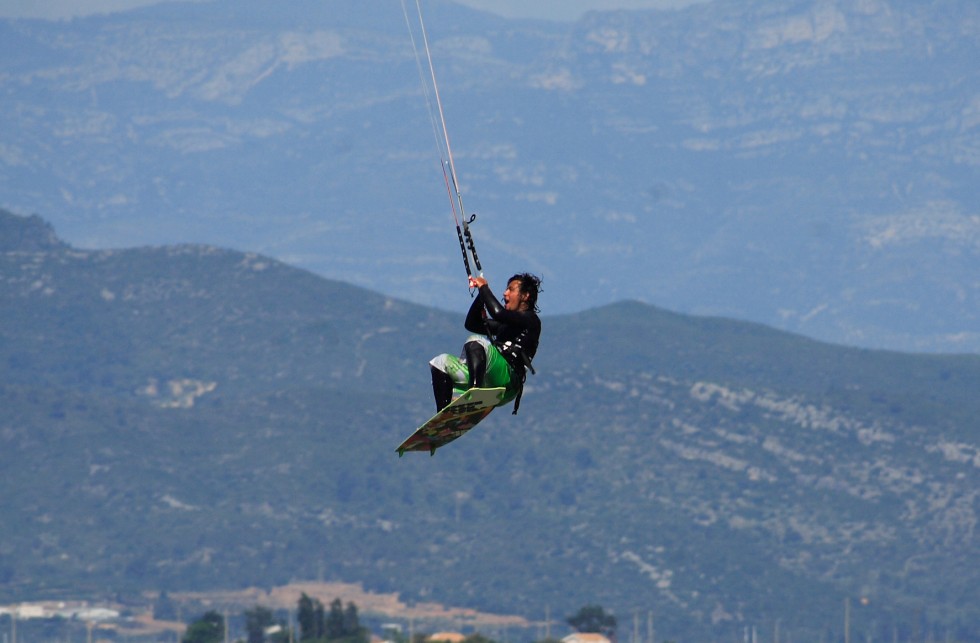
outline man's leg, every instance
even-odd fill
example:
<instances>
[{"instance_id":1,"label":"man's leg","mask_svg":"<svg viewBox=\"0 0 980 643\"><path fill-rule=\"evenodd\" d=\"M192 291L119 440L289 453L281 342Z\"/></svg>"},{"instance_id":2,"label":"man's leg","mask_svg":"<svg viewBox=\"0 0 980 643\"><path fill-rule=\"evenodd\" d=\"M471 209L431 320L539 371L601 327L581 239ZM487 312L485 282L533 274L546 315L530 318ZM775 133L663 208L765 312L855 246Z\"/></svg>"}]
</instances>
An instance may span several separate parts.
<instances>
[{"instance_id":1,"label":"man's leg","mask_svg":"<svg viewBox=\"0 0 980 643\"><path fill-rule=\"evenodd\" d=\"M454 384L451 378L445 373L434 366L430 365L433 391L436 405L436 410L440 411L451 403Z\"/></svg>"},{"instance_id":2,"label":"man's leg","mask_svg":"<svg viewBox=\"0 0 980 643\"><path fill-rule=\"evenodd\" d=\"M430 368L432 376L433 392L438 411L446 407L452 400L454 389L465 389L469 377L467 365L456 356L448 354L442 354L430 360Z\"/></svg>"},{"instance_id":3,"label":"man's leg","mask_svg":"<svg viewBox=\"0 0 980 643\"><path fill-rule=\"evenodd\" d=\"M480 342L474 341L469 341L464 346L464 352L469 374L469 388L477 387L483 389L486 385L486 373L487 359L485 347Z\"/></svg>"}]
</instances>

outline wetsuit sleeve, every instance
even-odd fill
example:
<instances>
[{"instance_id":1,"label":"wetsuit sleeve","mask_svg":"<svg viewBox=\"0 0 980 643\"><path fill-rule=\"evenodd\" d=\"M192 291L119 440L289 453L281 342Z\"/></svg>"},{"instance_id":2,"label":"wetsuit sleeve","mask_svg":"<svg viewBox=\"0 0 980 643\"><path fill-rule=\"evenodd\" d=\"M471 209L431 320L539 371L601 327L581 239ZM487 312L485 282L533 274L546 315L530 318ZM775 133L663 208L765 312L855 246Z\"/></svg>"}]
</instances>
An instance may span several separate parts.
<instances>
[{"instance_id":1,"label":"wetsuit sleeve","mask_svg":"<svg viewBox=\"0 0 980 643\"><path fill-rule=\"evenodd\" d=\"M481 297L475 297L468 312L463 326L470 332L485 335L489 334L487 326L487 321L484 315L484 305Z\"/></svg>"}]
</instances>

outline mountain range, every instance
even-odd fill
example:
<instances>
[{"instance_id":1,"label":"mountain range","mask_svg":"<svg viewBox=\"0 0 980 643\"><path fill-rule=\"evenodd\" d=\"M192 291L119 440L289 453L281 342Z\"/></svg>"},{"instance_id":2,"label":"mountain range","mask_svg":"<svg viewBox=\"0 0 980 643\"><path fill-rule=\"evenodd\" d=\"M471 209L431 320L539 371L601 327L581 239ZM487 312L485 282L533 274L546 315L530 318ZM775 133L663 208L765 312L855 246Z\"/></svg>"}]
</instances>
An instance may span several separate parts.
<instances>
[{"instance_id":1,"label":"mountain range","mask_svg":"<svg viewBox=\"0 0 980 643\"><path fill-rule=\"evenodd\" d=\"M478 216L473 228L488 274L499 279L523 269L545 275L545 309L562 315L631 298L681 312L743 319L841 344L895 350L962 353L980 351L978 167L980 5L972 0L822 0L707 2L676 11L593 11L574 23L504 19L441 0L424 3L427 29L465 202ZM287 7L256 0L219 0L162 5L68 21L0 20L0 207L45 216L74 247L97 249L194 243L247 250L400 299L438 308L464 277L416 61L421 42L414 16L395 0L378 0L369 11L353 0L292 0Z\"/></svg>"},{"instance_id":2,"label":"mountain range","mask_svg":"<svg viewBox=\"0 0 980 643\"><path fill-rule=\"evenodd\" d=\"M832 345L745 321L679 314L631 300L543 319L542 344L518 416L503 408L437 455L395 454L395 446L434 411L425 360L464 341L465 290L452 311L429 308L317 275L261 255L199 244L84 251L61 240L47 221L0 211L0 601L263 587L324 578L402 597L524 617L534 623L596 603L618 615L623 637L631 614L652 614L659 640L730 640L753 628L791 640L835 640L844 636L844 606L849 604L848 635L873 639L980 641L977 511L980 449L976 436L980 356L919 355Z\"/></svg>"}]
</instances>

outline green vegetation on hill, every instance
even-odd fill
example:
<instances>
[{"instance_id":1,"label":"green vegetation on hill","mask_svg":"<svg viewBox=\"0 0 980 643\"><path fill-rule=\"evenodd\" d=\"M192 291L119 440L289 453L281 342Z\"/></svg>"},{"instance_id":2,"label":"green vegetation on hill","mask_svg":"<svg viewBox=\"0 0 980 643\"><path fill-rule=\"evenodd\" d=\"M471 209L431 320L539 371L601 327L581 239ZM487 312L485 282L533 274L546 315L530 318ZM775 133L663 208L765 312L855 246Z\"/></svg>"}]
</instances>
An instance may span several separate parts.
<instances>
[{"instance_id":1,"label":"green vegetation on hill","mask_svg":"<svg viewBox=\"0 0 980 643\"><path fill-rule=\"evenodd\" d=\"M462 343L461 315L409 305L253 255L197 246L91 252L28 241L0 251L0 499L0 598L5 600L181 589L276 585L321 574L416 601L432 600L541 619L547 610L601 603L620 616L653 612L661 638L727 640L747 626L779 630L795 640L841 635L841 605L853 597L852 636L877 638L929 629L966 640L980 625L975 492L980 482L980 452L975 433L980 357L906 355L832 346L739 321L681 316L631 301L567 316L546 316L539 358L518 417L502 411L435 457L395 454L394 446L432 412L426 359ZM44 238L44 222L0 212L0 227L21 240Z\"/></svg>"}]
</instances>

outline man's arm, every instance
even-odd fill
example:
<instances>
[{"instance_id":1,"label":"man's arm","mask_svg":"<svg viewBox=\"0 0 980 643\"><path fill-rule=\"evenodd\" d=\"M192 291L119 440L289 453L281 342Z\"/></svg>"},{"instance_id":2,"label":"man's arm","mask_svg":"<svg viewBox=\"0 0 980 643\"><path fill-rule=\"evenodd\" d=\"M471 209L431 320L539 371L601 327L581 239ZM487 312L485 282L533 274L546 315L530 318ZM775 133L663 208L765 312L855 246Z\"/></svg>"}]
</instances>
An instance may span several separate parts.
<instances>
[{"instance_id":1,"label":"man's arm","mask_svg":"<svg viewBox=\"0 0 980 643\"><path fill-rule=\"evenodd\" d=\"M475 297L469 309L463 326L470 332L487 336L488 332L484 310L484 306L481 297Z\"/></svg>"}]
</instances>

